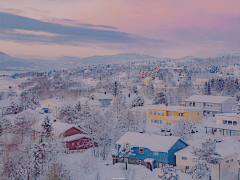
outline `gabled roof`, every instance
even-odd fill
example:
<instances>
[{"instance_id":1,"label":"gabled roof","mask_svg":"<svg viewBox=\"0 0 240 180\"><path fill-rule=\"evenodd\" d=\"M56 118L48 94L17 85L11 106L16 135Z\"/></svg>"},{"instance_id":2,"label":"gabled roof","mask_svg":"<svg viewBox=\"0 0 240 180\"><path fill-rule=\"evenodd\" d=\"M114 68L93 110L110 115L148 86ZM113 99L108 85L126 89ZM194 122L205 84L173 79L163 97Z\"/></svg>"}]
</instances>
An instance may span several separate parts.
<instances>
[{"instance_id":1,"label":"gabled roof","mask_svg":"<svg viewBox=\"0 0 240 180\"><path fill-rule=\"evenodd\" d=\"M218 96L202 95L193 95L188 98L184 100L186 101L190 101L201 102L206 102L217 103L221 103L229 99L230 98L232 97L222 96Z\"/></svg>"},{"instance_id":2,"label":"gabled roof","mask_svg":"<svg viewBox=\"0 0 240 180\"><path fill-rule=\"evenodd\" d=\"M142 147L147 148L152 151L164 152L168 152L172 147L180 138L178 137L168 136L164 136L148 134L141 133L127 132L115 143L121 145L125 142L126 142L130 143L132 147ZM182 142L184 143L188 145L188 144L183 141Z\"/></svg>"},{"instance_id":3,"label":"gabled roof","mask_svg":"<svg viewBox=\"0 0 240 180\"><path fill-rule=\"evenodd\" d=\"M94 93L89 96L91 97L93 95L95 95L98 100L103 99L113 99L114 98L112 94L110 93L105 93L107 94L103 93Z\"/></svg>"}]
</instances>

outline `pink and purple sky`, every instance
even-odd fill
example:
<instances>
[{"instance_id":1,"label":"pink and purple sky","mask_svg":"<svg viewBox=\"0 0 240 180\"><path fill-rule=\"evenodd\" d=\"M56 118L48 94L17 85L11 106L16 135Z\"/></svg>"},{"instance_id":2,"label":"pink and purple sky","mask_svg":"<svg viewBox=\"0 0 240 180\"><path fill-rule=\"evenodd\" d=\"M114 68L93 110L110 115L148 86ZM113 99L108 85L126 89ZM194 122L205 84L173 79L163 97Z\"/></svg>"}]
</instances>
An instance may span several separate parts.
<instances>
[{"instance_id":1,"label":"pink and purple sky","mask_svg":"<svg viewBox=\"0 0 240 180\"><path fill-rule=\"evenodd\" d=\"M74 56L83 57L95 55L111 55L121 53L133 52L161 57L177 58L191 55L199 57L203 57L212 56L223 53L240 53L240 0L0 0L0 51L16 57L40 57L49 59L62 56Z\"/></svg>"}]
</instances>

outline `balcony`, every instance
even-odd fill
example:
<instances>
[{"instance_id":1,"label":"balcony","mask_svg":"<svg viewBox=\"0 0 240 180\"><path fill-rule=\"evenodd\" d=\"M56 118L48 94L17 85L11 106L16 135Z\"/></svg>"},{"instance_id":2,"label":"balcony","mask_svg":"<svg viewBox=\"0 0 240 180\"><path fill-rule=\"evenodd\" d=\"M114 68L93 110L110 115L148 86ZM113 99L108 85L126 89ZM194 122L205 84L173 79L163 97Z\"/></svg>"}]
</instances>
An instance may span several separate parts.
<instances>
[{"instance_id":1,"label":"balcony","mask_svg":"<svg viewBox=\"0 0 240 180\"><path fill-rule=\"evenodd\" d=\"M186 121L186 118L182 117L172 116L165 116L164 118L168 120L172 120L181 121Z\"/></svg>"}]
</instances>

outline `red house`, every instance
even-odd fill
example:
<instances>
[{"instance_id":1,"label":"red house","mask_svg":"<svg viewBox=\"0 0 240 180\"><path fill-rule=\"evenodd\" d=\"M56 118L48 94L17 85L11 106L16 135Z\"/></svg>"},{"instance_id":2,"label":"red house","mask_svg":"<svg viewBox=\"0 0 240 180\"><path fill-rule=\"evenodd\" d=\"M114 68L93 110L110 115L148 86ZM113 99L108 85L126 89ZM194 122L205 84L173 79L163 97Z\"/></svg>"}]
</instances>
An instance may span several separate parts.
<instances>
[{"instance_id":1,"label":"red house","mask_svg":"<svg viewBox=\"0 0 240 180\"><path fill-rule=\"evenodd\" d=\"M63 139L66 143L66 145L69 151L68 153L84 152L85 151L89 148L92 147L92 142L90 136L85 132L77 127L73 126L60 134L60 136L66 137Z\"/></svg>"}]
</instances>

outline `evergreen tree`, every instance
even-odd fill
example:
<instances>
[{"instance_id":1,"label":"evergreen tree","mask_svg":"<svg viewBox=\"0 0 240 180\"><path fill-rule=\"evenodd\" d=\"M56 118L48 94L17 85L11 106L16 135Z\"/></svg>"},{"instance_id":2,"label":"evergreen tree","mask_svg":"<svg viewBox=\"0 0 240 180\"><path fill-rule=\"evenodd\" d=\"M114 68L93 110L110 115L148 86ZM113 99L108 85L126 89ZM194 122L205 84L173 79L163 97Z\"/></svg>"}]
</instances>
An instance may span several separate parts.
<instances>
[{"instance_id":1,"label":"evergreen tree","mask_svg":"<svg viewBox=\"0 0 240 180\"><path fill-rule=\"evenodd\" d=\"M111 90L112 94L116 97L119 93L119 85L117 81L115 81L112 85L112 89Z\"/></svg>"},{"instance_id":2,"label":"evergreen tree","mask_svg":"<svg viewBox=\"0 0 240 180\"><path fill-rule=\"evenodd\" d=\"M178 122L173 129L173 136L177 136L182 138L180 139L184 139L182 140L186 141L190 139L192 139L191 130L191 126L190 122Z\"/></svg>"},{"instance_id":3,"label":"evergreen tree","mask_svg":"<svg viewBox=\"0 0 240 180\"><path fill-rule=\"evenodd\" d=\"M81 113L81 109L82 110L80 101L75 105L75 109L77 110L78 115L82 114Z\"/></svg>"},{"instance_id":4,"label":"evergreen tree","mask_svg":"<svg viewBox=\"0 0 240 180\"><path fill-rule=\"evenodd\" d=\"M21 98L21 104L25 109L29 108L34 109L40 105L39 100L37 98L36 94L32 92L28 91L23 91L20 96Z\"/></svg>"}]
</instances>

